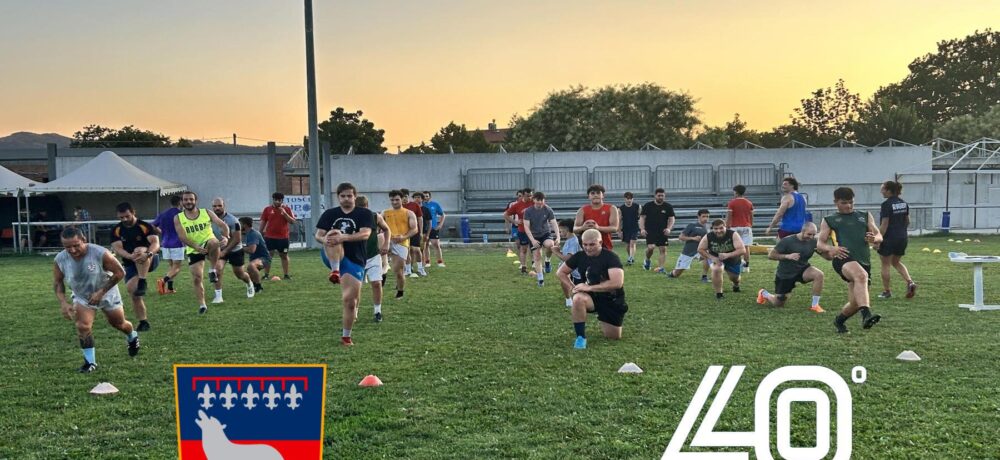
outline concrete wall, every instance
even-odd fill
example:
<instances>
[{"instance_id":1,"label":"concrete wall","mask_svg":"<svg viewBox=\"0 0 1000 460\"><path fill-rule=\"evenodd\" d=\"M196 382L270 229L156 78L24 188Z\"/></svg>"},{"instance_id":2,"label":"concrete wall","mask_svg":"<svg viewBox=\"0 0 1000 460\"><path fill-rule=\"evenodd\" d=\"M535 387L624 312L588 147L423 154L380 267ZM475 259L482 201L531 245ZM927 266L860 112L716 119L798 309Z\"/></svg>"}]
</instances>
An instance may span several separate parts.
<instances>
[{"instance_id":1,"label":"concrete wall","mask_svg":"<svg viewBox=\"0 0 1000 460\"><path fill-rule=\"evenodd\" d=\"M430 190L448 213L460 209L462 174L469 168L518 168L586 166L591 169L597 166L644 166L710 164L716 167L723 164L787 163L787 169L803 184L802 191L808 194L810 205L832 205L832 190L845 184L855 188L859 204L880 203L882 198L878 190L883 181L892 179L897 171L926 174L913 176L906 192L920 198L914 202L931 203L930 147L879 147L875 148L761 149L739 149L597 152L565 152L486 154L376 155L335 155L330 157L331 189L341 182L353 182L362 194L370 195L373 209L388 207L387 191L394 188L404 187L414 190ZM585 199L585 190L580 190L581 202ZM720 188L727 189L732 185L720 184Z\"/></svg>"}]
</instances>

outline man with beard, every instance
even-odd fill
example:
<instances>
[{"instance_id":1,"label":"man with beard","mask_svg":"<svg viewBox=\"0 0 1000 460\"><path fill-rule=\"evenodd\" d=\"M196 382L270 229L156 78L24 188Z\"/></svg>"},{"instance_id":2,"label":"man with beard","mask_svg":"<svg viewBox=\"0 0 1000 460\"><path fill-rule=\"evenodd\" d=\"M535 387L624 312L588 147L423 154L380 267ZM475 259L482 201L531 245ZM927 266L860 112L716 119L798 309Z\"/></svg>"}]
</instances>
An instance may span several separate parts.
<instances>
[{"instance_id":1,"label":"man with beard","mask_svg":"<svg viewBox=\"0 0 1000 460\"><path fill-rule=\"evenodd\" d=\"M209 281L215 283L218 279L216 268L218 262L221 246L228 243L229 233L229 227L213 212L197 207L197 194L192 191L186 191L181 194L181 203L183 211L174 217L174 226L180 240L185 244L194 288L194 294L199 304L199 314L204 314L208 308L205 302L203 279L205 260L209 262ZM222 231L222 241L216 239L212 228L213 224Z\"/></svg>"},{"instance_id":2,"label":"man with beard","mask_svg":"<svg viewBox=\"0 0 1000 460\"><path fill-rule=\"evenodd\" d=\"M654 192L654 200L646 203L640 212L640 234L646 238L647 246L645 260L643 268L648 271L651 267L651 258L655 248L659 252L657 272L665 272L665 267L669 235L675 222L675 213L673 207L665 201L665 189L657 188Z\"/></svg>"},{"instance_id":3,"label":"man with beard","mask_svg":"<svg viewBox=\"0 0 1000 460\"><path fill-rule=\"evenodd\" d=\"M212 206L213 212L227 225L229 232L228 242L220 250L219 259L215 267L219 275L215 283L215 297L211 303L216 304L223 303L222 289L224 268L227 262L232 266L233 274L246 284L246 298L253 298L256 291L251 278L244 268L245 262L245 254L243 248L242 228L237 218L226 211L224 200L220 197L213 199ZM221 236L221 228L213 225L213 233L218 240Z\"/></svg>"},{"instance_id":4,"label":"man with beard","mask_svg":"<svg viewBox=\"0 0 1000 460\"><path fill-rule=\"evenodd\" d=\"M159 238L154 227L136 217L134 209L130 203L124 202L117 205L116 209L120 222L112 230L112 249L114 253L121 257L124 267L126 287L131 297L136 318L139 322L136 330L142 332L150 330L144 298L147 291L147 274L157 268L159 263L158 251L160 246Z\"/></svg>"},{"instance_id":5,"label":"man with beard","mask_svg":"<svg viewBox=\"0 0 1000 460\"><path fill-rule=\"evenodd\" d=\"M699 241L698 251L704 259L710 261L711 278L714 291L718 300L723 299L723 282L722 273L726 272L733 286L733 292L740 292L740 279L742 264L742 257L746 249L739 235L732 230L727 229L724 219L716 219L712 224L712 231Z\"/></svg>"}]
</instances>

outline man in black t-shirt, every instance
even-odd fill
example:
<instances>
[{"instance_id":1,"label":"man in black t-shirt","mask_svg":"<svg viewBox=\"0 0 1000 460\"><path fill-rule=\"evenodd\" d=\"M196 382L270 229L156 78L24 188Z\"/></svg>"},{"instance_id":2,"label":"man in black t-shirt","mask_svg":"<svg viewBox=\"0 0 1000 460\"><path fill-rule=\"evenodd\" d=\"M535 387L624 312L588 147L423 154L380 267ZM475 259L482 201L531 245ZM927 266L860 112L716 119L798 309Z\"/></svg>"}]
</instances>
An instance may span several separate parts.
<instances>
[{"instance_id":1,"label":"man in black t-shirt","mask_svg":"<svg viewBox=\"0 0 1000 460\"><path fill-rule=\"evenodd\" d=\"M124 278L127 290L131 296L134 310L139 323L136 330L142 332L150 330L144 298L147 288L146 275L157 268L159 259L158 253L160 248L159 235L155 227L137 218L131 203L123 202L116 206L117 213L120 221L112 230L112 249L122 260L125 273Z\"/></svg>"},{"instance_id":2,"label":"man in black t-shirt","mask_svg":"<svg viewBox=\"0 0 1000 460\"><path fill-rule=\"evenodd\" d=\"M620 214L621 238L622 242L626 244L628 257L625 263L630 266L634 263L634 255L636 251L636 244L639 233L639 214L641 206L634 202L634 196L632 192L625 192L624 197L625 201L623 205L619 207Z\"/></svg>"},{"instance_id":3,"label":"man in black t-shirt","mask_svg":"<svg viewBox=\"0 0 1000 460\"><path fill-rule=\"evenodd\" d=\"M574 254L560 266L557 275L563 283L572 283L570 276L574 269L580 273L584 282L573 286L572 309L572 318L576 335L574 348L585 349L587 344L585 330L587 312L597 312L602 334L609 339L616 340L621 338L623 320L628 308L623 287L624 281L624 271L619 257L613 252L602 248L601 233L595 229L587 229L580 237L583 250Z\"/></svg>"},{"instance_id":4,"label":"man in black t-shirt","mask_svg":"<svg viewBox=\"0 0 1000 460\"><path fill-rule=\"evenodd\" d=\"M673 207L665 201L665 192L663 188L657 188L654 193L654 200L647 203L641 209L639 226L640 234L646 238L647 246L643 268L648 271L651 267L651 258L655 248L659 252L657 272L664 272L667 254L668 238L675 221L675 215Z\"/></svg>"},{"instance_id":5,"label":"man in black t-shirt","mask_svg":"<svg viewBox=\"0 0 1000 460\"><path fill-rule=\"evenodd\" d=\"M373 223L373 213L367 209L355 207L356 189L351 183L340 183L337 188L337 194L340 206L326 210L320 217L316 226L315 239L324 246L321 257L331 272L328 278L331 282L342 286L343 313L343 331L341 342L343 346L352 346L351 331L356 318L360 292L367 258L365 248Z\"/></svg>"}]
</instances>

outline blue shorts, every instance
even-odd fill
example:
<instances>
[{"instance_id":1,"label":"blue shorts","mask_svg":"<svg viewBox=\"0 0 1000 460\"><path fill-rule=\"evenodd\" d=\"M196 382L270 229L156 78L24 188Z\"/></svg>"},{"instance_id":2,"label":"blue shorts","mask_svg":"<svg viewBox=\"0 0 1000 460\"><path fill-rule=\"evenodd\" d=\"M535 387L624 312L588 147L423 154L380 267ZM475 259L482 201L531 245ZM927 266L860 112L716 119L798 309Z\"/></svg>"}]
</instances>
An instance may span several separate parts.
<instances>
[{"instance_id":1,"label":"blue shorts","mask_svg":"<svg viewBox=\"0 0 1000 460\"><path fill-rule=\"evenodd\" d=\"M125 282L127 282L138 274L136 265L134 264L124 265L123 263L125 272ZM158 267L159 261L159 254L153 256L148 272L152 272Z\"/></svg>"},{"instance_id":2,"label":"blue shorts","mask_svg":"<svg viewBox=\"0 0 1000 460\"><path fill-rule=\"evenodd\" d=\"M731 263L728 260L723 263L725 271L727 271L733 274L738 276L741 274L742 264L742 259L736 259L736 261Z\"/></svg>"},{"instance_id":3,"label":"blue shorts","mask_svg":"<svg viewBox=\"0 0 1000 460\"><path fill-rule=\"evenodd\" d=\"M526 232L520 232L519 230L517 237L520 245L524 246L528 246L530 245L530 241L528 237Z\"/></svg>"},{"instance_id":4,"label":"blue shorts","mask_svg":"<svg viewBox=\"0 0 1000 460\"><path fill-rule=\"evenodd\" d=\"M365 269L363 265L359 265L347 258L342 258L340 262L340 273L352 276L353 277L360 282L364 280ZM325 251L320 251L321 260L327 268L331 268L330 262L325 253Z\"/></svg>"}]
</instances>

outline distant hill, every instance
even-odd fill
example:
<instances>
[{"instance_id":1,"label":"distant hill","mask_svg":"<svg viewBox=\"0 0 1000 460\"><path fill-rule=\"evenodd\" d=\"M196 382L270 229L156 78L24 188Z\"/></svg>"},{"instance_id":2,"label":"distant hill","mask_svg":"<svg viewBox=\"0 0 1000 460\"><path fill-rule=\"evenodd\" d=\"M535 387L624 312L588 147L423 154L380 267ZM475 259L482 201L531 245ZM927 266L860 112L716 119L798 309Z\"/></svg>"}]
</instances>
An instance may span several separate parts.
<instances>
[{"instance_id":1,"label":"distant hill","mask_svg":"<svg viewBox=\"0 0 1000 460\"><path fill-rule=\"evenodd\" d=\"M28 132L17 132L4 137L0 137L0 149L45 149L48 143L55 143L60 148L68 148L73 138L54 133L39 134Z\"/></svg>"}]
</instances>

